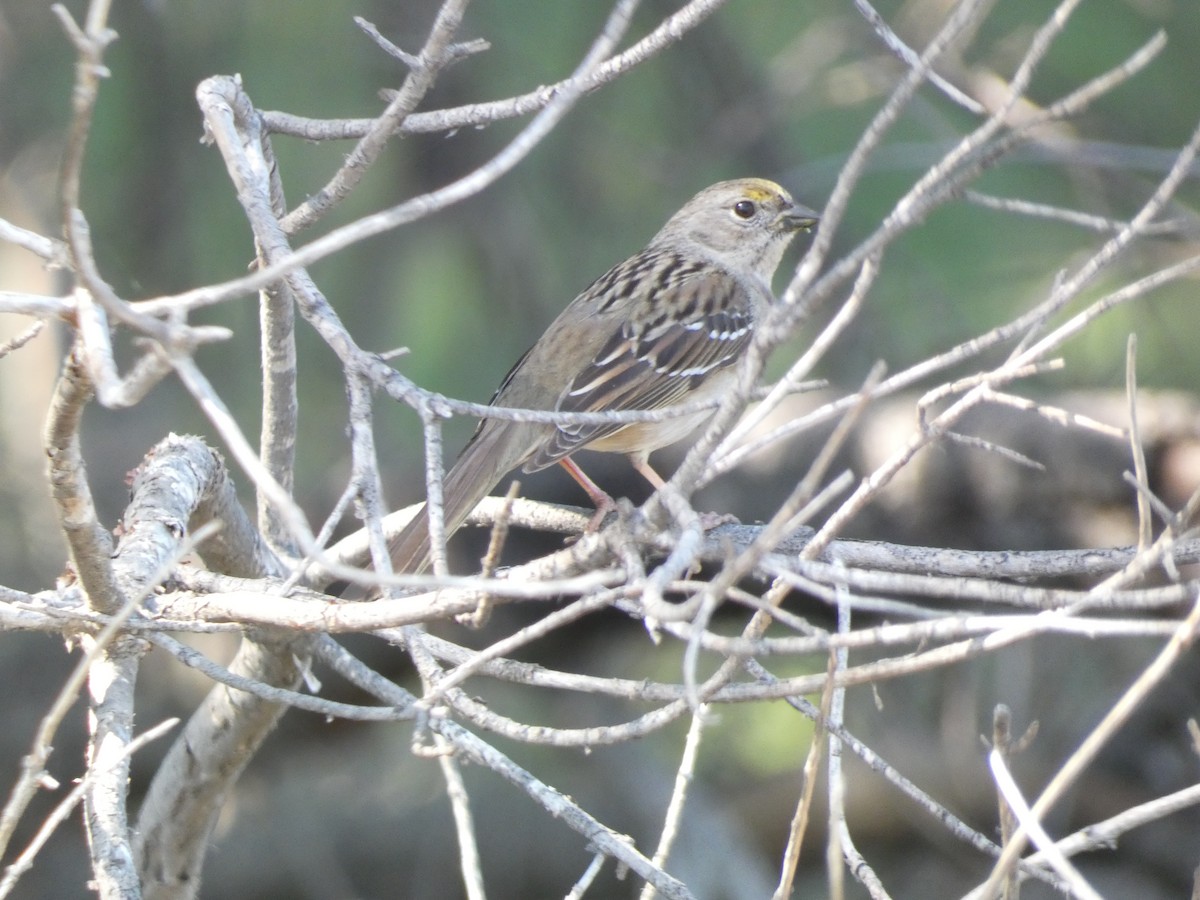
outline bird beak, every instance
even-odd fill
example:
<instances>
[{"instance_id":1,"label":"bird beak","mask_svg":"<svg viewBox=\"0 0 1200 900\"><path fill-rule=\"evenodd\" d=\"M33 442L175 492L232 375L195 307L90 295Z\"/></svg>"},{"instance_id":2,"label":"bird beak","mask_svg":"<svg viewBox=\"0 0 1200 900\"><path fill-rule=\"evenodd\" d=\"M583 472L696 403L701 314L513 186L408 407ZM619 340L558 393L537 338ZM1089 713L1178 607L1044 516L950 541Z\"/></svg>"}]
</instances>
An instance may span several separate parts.
<instances>
[{"instance_id":1,"label":"bird beak","mask_svg":"<svg viewBox=\"0 0 1200 900\"><path fill-rule=\"evenodd\" d=\"M798 204L794 204L781 215L781 222L785 230L810 232L819 220L818 214L804 206Z\"/></svg>"}]
</instances>

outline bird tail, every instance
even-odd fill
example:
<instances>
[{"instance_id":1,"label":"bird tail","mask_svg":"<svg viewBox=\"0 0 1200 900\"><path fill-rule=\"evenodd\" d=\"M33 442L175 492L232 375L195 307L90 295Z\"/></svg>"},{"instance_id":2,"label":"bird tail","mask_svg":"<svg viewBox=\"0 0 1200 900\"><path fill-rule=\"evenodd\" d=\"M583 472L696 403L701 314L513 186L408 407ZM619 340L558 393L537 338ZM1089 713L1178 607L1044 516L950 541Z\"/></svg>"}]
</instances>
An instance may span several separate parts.
<instances>
[{"instance_id":1,"label":"bird tail","mask_svg":"<svg viewBox=\"0 0 1200 900\"><path fill-rule=\"evenodd\" d=\"M457 530L475 507L513 466L503 448L496 445L502 442L504 429L489 429L485 427L466 447L446 476L443 497L444 528L447 539ZM419 574L429 566L431 559L431 544L427 506L423 506L403 529L388 545L393 569L396 573Z\"/></svg>"}]
</instances>

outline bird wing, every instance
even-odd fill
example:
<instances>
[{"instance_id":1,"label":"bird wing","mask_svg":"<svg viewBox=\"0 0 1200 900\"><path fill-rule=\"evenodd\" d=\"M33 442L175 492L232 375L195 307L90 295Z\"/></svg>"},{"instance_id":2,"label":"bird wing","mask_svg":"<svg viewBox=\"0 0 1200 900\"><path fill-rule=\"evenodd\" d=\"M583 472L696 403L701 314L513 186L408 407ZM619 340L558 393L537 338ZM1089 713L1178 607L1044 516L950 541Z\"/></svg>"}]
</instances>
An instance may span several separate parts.
<instances>
[{"instance_id":1,"label":"bird wing","mask_svg":"<svg viewBox=\"0 0 1200 900\"><path fill-rule=\"evenodd\" d=\"M707 269L702 273L662 287L646 304L646 314L627 318L603 345L589 364L572 379L560 394L555 410L566 412L598 412L616 410L654 410L685 401L691 392L712 373L734 365L750 339L754 307L744 295L744 288L723 272ZM524 467L531 472L554 463L590 443L628 427L623 424L562 424L557 427Z\"/></svg>"}]
</instances>

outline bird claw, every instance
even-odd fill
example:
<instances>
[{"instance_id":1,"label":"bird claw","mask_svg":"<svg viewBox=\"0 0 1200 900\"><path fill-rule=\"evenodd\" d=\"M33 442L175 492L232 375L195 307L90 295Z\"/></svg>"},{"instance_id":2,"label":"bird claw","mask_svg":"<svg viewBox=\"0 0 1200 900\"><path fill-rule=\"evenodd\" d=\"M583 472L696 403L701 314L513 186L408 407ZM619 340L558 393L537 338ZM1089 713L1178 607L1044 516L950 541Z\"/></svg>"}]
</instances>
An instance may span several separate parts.
<instances>
[{"instance_id":1,"label":"bird claw","mask_svg":"<svg viewBox=\"0 0 1200 900\"><path fill-rule=\"evenodd\" d=\"M583 533L588 534L597 532L610 514L616 511L616 503L610 498L606 497L607 502L599 504L586 526Z\"/></svg>"},{"instance_id":2,"label":"bird claw","mask_svg":"<svg viewBox=\"0 0 1200 900\"><path fill-rule=\"evenodd\" d=\"M735 516L727 513L707 512L698 513L702 530L706 532L714 529L720 526L730 524L741 524L739 519Z\"/></svg>"}]
</instances>

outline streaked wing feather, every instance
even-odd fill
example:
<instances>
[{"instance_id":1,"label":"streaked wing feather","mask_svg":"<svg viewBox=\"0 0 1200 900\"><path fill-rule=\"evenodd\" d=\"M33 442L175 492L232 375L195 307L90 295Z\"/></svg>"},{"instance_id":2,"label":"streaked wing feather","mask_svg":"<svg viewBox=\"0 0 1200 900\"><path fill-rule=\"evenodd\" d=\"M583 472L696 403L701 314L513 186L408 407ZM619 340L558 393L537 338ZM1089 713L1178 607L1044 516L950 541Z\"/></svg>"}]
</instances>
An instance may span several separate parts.
<instances>
[{"instance_id":1,"label":"streaked wing feather","mask_svg":"<svg viewBox=\"0 0 1200 900\"><path fill-rule=\"evenodd\" d=\"M691 391L713 372L734 364L750 339L751 313L749 304L732 303L738 286L721 273L712 273L669 286L668 291L690 293L692 297L671 298L661 292L654 306L692 309L693 315L685 321L668 322L661 319L642 324L635 320L624 324L602 347L590 365L580 372L562 392L556 410L571 412L596 412L610 410L651 410L685 402ZM560 425L526 467L529 472L549 465L594 441L619 431L623 424Z\"/></svg>"}]
</instances>

